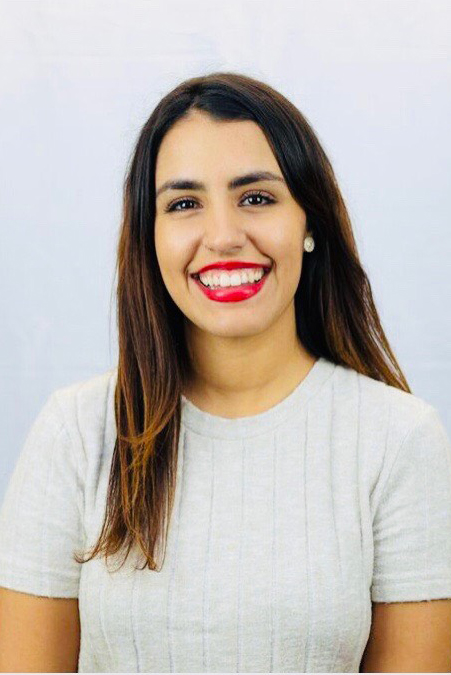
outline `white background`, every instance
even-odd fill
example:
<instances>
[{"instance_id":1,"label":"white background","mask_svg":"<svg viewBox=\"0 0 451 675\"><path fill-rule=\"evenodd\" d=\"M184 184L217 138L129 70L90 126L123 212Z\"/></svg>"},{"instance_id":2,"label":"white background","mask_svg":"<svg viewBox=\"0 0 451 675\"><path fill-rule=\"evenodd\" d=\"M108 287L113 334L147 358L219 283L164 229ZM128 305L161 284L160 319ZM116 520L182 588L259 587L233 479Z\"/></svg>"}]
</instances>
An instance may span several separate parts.
<instances>
[{"instance_id":1,"label":"white background","mask_svg":"<svg viewBox=\"0 0 451 675\"><path fill-rule=\"evenodd\" d=\"M233 70L264 80L289 98L310 121L332 163L350 213L362 262L369 277L384 330L414 394L436 406L447 429L451 433L450 385L451 365L450 267L451 249L450 130L451 108L451 3L445 0L266 1L262 0L203 2L131 0L0 0L0 136L1 140L0 267L0 360L1 496L31 424L48 395L58 387L96 375L116 365L117 350L114 267L125 168L140 129L161 97L185 78L218 70Z\"/></svg>"}]
</instances>

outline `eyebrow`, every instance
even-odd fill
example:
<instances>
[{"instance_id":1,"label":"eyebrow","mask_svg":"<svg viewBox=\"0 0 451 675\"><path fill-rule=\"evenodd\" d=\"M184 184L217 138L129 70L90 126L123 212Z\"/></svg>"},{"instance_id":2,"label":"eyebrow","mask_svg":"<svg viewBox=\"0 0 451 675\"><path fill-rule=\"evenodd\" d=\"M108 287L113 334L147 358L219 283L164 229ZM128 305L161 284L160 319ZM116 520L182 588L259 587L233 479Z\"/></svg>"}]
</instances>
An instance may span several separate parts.
<instances>
[{"instance_id":1,"label":"eyebrow","mask_svg":"<svg viewBox=\"0 0 451 675\"><path fill-rule=\"evenodd\" d=\"M232 190L238 187L257 182L267 180L273 180L285 183L285 179L281 176L268 171L254 171L244 175L238 176L230 180L227 185L228 189ZM175 190L185 190L189 189L194 190L205 190L206 188L205 184L199 181L186 179L173 179L164 182L158 189L156 193L156 199L163 192L170 189Z\"/></svg>"}]
</instances>

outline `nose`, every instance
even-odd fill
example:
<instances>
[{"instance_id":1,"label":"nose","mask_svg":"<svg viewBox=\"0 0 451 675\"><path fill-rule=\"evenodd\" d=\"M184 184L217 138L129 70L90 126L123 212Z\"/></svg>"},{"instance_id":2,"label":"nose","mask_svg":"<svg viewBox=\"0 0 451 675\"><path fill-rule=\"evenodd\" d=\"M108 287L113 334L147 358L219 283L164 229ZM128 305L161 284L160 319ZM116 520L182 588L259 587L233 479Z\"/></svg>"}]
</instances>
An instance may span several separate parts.
<instances>
[{"instance_id":1,"label":"nose","mask_svg":"<svg viewBox=\"0 0 451 675\"><path fill-rule=\"evenodd\" d=\"M211 208L205 218L203 242L207 248L218 251L227 251L243 247L246 241L246 234L243 221L240 214L229 205L220 204Z\"/></svg>"}]
</instances>

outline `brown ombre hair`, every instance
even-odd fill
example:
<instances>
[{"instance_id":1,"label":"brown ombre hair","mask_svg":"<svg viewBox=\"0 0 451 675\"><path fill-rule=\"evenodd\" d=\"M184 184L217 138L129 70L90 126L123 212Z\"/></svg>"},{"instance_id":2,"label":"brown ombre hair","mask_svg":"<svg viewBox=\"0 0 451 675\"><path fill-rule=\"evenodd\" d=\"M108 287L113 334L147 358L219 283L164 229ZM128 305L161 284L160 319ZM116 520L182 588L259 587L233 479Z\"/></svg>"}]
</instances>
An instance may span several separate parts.
<instances>
[{"instance_id":1,"label":"brown ombre hair","mask_svg":"<svg viewBox=\"0 0 451 675\"><path fill-rule=\"evenodd\" d=\"M119 351L115 400L117 436L112 459L104 521L99 539L85 560L76 555L77 562L86 562L98 554L113 555L124 549L123 565L133 545L144 554L144 567L158 571L156 561L157 546L166 541L175 493L179 436L181 424L181 395L192 374L184 333L184 316L167 291L157 261L154 240L155 201L155 169L158 150L164 136L174 123L188 114L191 109L203 111L216 120L252 120L262 129L277 160L292 196L306 213L308 230L314 237L315 249L303 258L301 277L294 297L297 333L302 344L309 352L410 393L409 387L386 338L375 306L369 281L359 258L349 216L331 165L308 121L290 101L267 84L242 74L231 72L216 72L185 80L164 96L145 123L138 137L124 183L123 213L117 253L117 311Z\"/></svg>"}]
</instances>

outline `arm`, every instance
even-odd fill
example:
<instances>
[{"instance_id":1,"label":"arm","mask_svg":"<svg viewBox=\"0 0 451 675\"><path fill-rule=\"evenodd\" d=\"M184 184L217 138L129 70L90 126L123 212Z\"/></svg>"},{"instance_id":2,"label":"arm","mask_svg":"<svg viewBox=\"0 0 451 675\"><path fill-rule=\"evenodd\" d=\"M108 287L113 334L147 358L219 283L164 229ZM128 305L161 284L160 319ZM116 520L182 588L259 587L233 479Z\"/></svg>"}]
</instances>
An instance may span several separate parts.
<instances>
[{"instance_id":1,"label":"arm","mask_svg":"<svg viewBox=\"0 0 451 675\"><path fill-rule=\"evenodd\" d=\"M80 641L80 628L77 598L47 598L11 590L0 587L0 672L77 672Z\"/></svg>"},{"instance_id":2,"label":"arm","mask_svg":"<svg viewBox=\"0 0 451 675\"><path fill-rule=\"evenodd\" d=\"M361 662L359 672L451 672L451 599L437 599L429 601L382 603L372 603L372 621L370 635Z\"/></svg>"}]
</instances>

